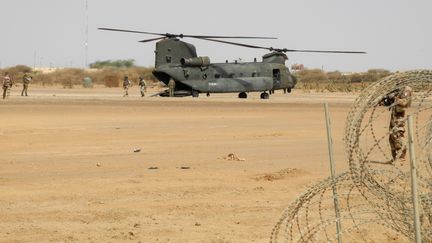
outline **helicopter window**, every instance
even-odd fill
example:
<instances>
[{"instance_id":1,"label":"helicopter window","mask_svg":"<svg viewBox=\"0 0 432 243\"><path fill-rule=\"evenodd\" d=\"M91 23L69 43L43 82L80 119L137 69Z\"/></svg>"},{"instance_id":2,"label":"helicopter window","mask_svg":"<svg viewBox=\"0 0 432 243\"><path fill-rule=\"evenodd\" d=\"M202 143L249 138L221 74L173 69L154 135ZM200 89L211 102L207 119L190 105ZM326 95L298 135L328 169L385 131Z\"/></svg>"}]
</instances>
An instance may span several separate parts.
<instances>
[{"instance_id":1,"label":"helicopter window","mask_svg":"<svg viewBox=\"0 0 432 243\"><path fill-rule=\"evenodd\" d=\"M166 59L167 63L171 63L171 56L166 56Z\"/></svg>"},{"instance_id":2,"label":"helicopter window","mask_svg":"<svg viewBox=\"0 0 432 243\"><path fill-rule=\"evenodd\" d=\"M220 78L221 76L221 75L217 73L213 76L216 78Z\"/></svg>"}]
</instances>

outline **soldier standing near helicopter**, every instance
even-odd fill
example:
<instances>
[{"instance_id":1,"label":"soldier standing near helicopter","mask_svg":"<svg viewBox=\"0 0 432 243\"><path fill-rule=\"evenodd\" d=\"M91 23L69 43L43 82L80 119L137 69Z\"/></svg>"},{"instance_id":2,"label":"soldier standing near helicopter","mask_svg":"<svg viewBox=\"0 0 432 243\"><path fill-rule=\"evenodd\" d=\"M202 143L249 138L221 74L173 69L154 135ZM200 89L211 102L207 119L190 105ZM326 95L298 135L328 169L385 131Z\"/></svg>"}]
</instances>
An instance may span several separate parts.
<instances>
[{"instance_id":1,"label":"soldier standing near helicopter","mask_svg":"<svg viewBox=\"0 0 432 243\"><path fill-rule=\"evenodd\" d=\"M168 84L169 90L169 97L174 97L175 85L175 81L172 79L171 78Z\"/></svg>"},{"instance_id":2,"label":"soldier standing near helicopter","mask_svg":"<svg viewBox=\"0 0 432 243\"><path fill-rule=\"evenodd\" d=\"M5 74L2 87L3 89L3 99L4 99L9 96L9 93L12 86L12 81L8 73L5 73Z\"/></svg>"},{"instance_id":3,"label":"soldier standing near helicopter","mask_svg":"<svg viewBox=\"0 0 432 243\"><path fill-rule=\"evenodd\" d=\"M21 94L21 96L24 96L25 93L25 96L28 96L27 92L28 88L28 86L32 78L28 73L25 73L23 77L23 88Z\"/></svg>"},{"instance_id":4,"label":"soldier standing near helicopter","mask_svg":"<svg viewBox=\"0 0 432 243\"><path fill-rule=\"evenodd\" d=\"M123 97L129 96L128 95L128 90L131 84L130 80L129 80L128 76L125 76L124 78L123 85L124 93Z\"/></svg>"},{"instance_id":5,"label":"soldier standing near helicopter","mask_svg":"<svg viewBox=\"0 0 432 243\"><path fill-rule=\"evenodd\" d=\"M147 84L143 76L140 76L139 78L139 82L141 97L144 97L145 96L145 92L146 90Z\"/></svg>"},{"instance_id":6,"label":"soldier standing near helicopter","mask_svg":"<svg viewBox=\"0 0 432 243\"><path fill-rule=\"evenodd\" d=\"M406 154L405 127L406 119L405 117L406 113L406 109L410 107L412 98L412 91L411 87L407 86L402 90L400 90L394 94L385 98L391 100L389 104L384 100L385 105L392 105L390 109L391 113L390 123L389 128L390 133L389 136L389 140L393 162L397 160L404 161Z\"/></svg>"}]
</instances>

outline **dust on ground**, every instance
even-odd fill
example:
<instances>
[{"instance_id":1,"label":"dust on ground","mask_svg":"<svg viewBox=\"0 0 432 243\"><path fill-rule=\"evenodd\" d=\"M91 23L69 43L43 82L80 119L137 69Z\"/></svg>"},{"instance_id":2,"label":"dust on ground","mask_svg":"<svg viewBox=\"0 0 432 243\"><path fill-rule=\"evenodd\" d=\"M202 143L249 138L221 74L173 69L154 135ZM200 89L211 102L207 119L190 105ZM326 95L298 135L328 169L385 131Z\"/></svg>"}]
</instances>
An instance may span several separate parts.
<instances>
[{"instance_id":1,"label":"dust on ground","mask_svg":"<svg viewBox=\"0 0 432 243\"><path fill-rule=\"evenodd\" d=\"M329 101L334 134L335 157L339 172L346 169L342 141L345 118L356 95L294 92L288 95L277 92L268 100L259 100L259 93L251 94L247 100L238 99L236 94L216 94L206 98L204 94L196 99L190 97L180 98L139 97L138 89L127 98L121 98L121 89L96 88L92 89L72 89L29 87L29 97L20 97L18 88L13 89L10 99L0 102L0 168L0 242L42 241L115 242L121 241L146 242L268 242L271 231L285 207L311 184L329 175L323 103ZM220 159L231 153L244 161Z\"/></svg>"}]
</instances>

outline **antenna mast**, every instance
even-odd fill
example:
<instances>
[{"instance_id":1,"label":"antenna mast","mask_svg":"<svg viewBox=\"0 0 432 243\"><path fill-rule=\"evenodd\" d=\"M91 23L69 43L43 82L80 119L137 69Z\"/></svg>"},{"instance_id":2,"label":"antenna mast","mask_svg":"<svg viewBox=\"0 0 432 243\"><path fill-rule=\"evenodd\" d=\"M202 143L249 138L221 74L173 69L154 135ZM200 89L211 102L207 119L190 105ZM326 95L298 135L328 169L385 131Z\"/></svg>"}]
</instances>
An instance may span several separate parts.
<instances>
[{"instance_id":1,"label":"antenna mast","mask_svg":"<svg viewBox=\"0 0 432 243\"><path fill-rule=\"evenodd\" d=\"M85 33L86 37L85 42L85 68L89 67L88 66L88 33L89 35L88 26L88 0L86 0L86 26Z\"/></svg>"}]
</instances>

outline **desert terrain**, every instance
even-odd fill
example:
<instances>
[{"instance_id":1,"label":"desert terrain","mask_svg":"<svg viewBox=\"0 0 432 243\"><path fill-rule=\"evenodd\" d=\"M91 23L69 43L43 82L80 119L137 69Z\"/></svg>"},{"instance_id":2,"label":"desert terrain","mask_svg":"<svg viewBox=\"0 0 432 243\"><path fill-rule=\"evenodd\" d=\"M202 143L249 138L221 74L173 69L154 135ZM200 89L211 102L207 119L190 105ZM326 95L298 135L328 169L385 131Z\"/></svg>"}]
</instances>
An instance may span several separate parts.
<instances>
[{"instance_id":1,"label":"desert terrain","mask_svg":"<svg viewBox=\"0 0 432 243\"><path fill-rule=\"evenodd\" d=\"M19 87L14 88L9 99L0 101L0 242L261 242L268 242L272 229L284 209L309 186L328 176L329 168L323 103L328 101L332 120L337 171L347 170L342 141L346 116L356 95L340 93L305 93L295 90L288 96L279 91L268 100L259 100L259 93L252 93L247 100L239 100L236 94L213 94L209 97L202 95L198 98L187 97L181 98L139 97L137 87L132 87L129 97L123 98L121 89L99 87L91 89L77 88L71 89L34 87L30 86L28 98L19 96ZM149 90L148 95L157 91Z\"/></svg>"}]
</instances>

